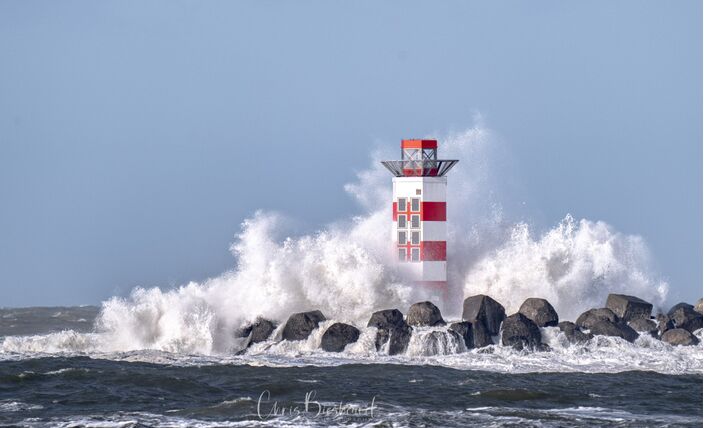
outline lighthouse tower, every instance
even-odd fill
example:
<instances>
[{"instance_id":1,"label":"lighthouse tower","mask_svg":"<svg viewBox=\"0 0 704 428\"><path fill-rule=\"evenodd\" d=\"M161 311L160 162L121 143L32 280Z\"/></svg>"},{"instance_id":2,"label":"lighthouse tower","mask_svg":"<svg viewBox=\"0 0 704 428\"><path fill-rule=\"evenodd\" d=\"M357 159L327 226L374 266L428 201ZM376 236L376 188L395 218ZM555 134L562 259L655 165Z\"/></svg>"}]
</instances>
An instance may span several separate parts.
<instances>
[{"instance_id":1,"label":"lighthouse tower","mask_svg":"<svg viewBox=\"0 0 704 428\"><path fill-rule=\"evenodd\" d=\"M393 206L392 236L395 257L412 271L418 285L437 289L442 296L447 293L446 222L446 191L447 179L445 175L459 160L439 160L437 156L437 141L412 139L401 141L401 160L381 162L393 175Z\"/></svg>"}]
</instances>

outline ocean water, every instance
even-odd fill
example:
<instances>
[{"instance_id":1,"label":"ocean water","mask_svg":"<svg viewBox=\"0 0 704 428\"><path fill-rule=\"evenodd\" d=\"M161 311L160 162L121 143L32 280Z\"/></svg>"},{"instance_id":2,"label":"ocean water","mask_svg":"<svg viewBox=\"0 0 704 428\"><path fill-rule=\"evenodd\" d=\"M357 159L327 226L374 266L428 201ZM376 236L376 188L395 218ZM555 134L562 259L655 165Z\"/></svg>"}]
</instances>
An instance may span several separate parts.
<instances>
[{"instance_id":1,"label":"ocean water","mask_svg":"<svg viewBox=\"0 0 704 428\"><path fill-rule=\"evenodd\" d=\"M616 338L599 337L582 346L568 345L557 329L543 329L544 340L554 349L549 352L520 352L497 345L468 351L435 327L415 330L407 354L391 357L376 352L371 341L373 329L364 329L360 340L338 355L317 350L324 324L305 341L291 343L271 341L255 345L245 355L221 354L204 355L158 350L103 351L99 345L102 333L94 331L93 320L99 312L97 307L1 309L0 318L0 425L35 426L204 426L512 426L561 427L586 426L643 427L654 426L702 426L702 346L672 347L642 335L633 345Z\"/></svg>"}]
</instances>

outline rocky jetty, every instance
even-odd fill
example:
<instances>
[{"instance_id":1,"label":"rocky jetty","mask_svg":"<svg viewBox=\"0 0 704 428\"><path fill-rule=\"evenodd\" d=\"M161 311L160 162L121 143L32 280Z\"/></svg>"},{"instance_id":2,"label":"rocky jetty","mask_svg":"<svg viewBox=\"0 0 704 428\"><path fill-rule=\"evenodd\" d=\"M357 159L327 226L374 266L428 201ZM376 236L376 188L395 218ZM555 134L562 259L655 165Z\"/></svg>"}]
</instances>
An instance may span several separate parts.
<instances>
[{"instance_id":1,"label":"rocky jetty","mask_svg":"<svg viewBox=\"0 0 704 428\"><path fill-rule=\"evenodd\" d=\"M464 348L470 350L495 344L496 336L501 345L523 351L546 351L550 349L542 340L543 334L556 327L569 343L577 345L586 343L598 336L617 337L632 343L642 335L649 335L673 346L689 346L699 344L702 325L701 298L697 306L686 303L677 303L665 314L659 313L654 317L650 316L654 305L635 296L609 293L604 307L585 310L575 321L559 321L558 313L546 298L527 298L516 313L507 317L504 307L490 296L478 295L467 297L463 303L462 321L450 323L446 328L436 328L447 325L439 308L430 301L419 302L410 306L406 316L397 309L380 310L372 314L366 326L375 328L374 345L377 351L390 355L405 354L415 330L421 336L414 336L412 355L434 355L451 352L458 352L457 343L464 343ZM307 339L326 318L319 310L291 314L281 330L281 340L298 341ZM328 352L343 352L347 346L358 341L363 334L357 326L336 321L322 333L320 348ZM234 334L240 338L241 349L236 352L243 353L252 344L271 340L276 327L275 321L259 318Z\"/></svg>"}]
</instances>

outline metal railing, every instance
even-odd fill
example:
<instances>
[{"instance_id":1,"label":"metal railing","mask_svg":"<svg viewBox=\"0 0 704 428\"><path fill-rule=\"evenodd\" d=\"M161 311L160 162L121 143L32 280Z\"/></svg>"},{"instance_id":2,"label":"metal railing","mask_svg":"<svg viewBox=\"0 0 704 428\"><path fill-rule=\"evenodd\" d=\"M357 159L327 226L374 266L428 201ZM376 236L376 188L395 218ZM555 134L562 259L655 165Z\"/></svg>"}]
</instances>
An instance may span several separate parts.
<instances>
[{"instance_id":1,"label":"metal railing","mask_svg":"<svg viewBox=\"0 0 704 428\"><path fill-rule=\"evenodd\" d=\"M444 176L459 160L402 160L400 161L382 161L381 163L393 174L397 177L412 176Z\"/></svg>"}]
</instances>

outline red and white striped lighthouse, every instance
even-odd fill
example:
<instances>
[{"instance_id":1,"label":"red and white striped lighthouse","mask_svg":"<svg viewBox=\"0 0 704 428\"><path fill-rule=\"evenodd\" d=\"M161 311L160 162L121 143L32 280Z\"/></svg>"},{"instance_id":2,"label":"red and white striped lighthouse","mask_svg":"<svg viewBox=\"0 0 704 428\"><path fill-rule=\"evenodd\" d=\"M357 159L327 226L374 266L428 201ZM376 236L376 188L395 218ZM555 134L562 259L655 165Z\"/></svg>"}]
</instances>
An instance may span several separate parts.
<instances>
[{"instance_id":1,"label":"red and white striped lighthouse","mask_svg":"<svg viewBox=\"0 0 704 428\"><path fill-rule=\"evenodd\" d=\"M401 141L402 160L398 161L383 161L382 163L393 175L393 208L392 237L395 249L395 254L400 263L408 263L417 279L414 283L438 289L443 295L447 292L446 219L446 191L447 179L445 175L459 160L438 160L437 155L437 141L413 139Z\"/></svg>"}]
</instances>

